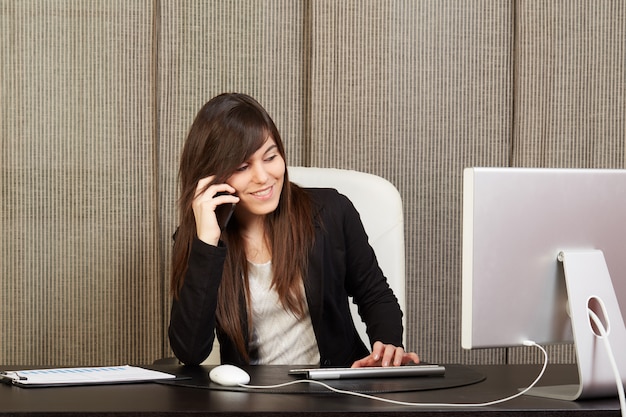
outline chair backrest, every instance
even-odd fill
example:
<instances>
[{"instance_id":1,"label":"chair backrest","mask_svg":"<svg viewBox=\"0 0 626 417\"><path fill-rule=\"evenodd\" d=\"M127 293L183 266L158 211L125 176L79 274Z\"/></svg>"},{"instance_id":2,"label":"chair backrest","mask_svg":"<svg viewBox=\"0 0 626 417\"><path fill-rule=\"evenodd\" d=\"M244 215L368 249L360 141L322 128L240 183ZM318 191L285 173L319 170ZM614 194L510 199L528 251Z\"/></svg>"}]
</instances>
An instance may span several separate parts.
<instances>
[{"instance_id":1,"label":"chair backrest","mask_svg":"<svg viewBox=\"0 0 626 417\"><path fill-rule=\"evenodd\" d=\"M403 325L406 331L405 261L404 224L402 202L399 192L393 184L381 177L371 174L350 170L330 168L302 167L288 167L290 181L304 187L316 187L333 188L348 197L359 212L370 243L374 250L379 264L400 304L403 314ZM351 303L352 315L360 335L368 347L369 342L364 325L359 316L355 305ZM406 335L404 342L406 346Z\"/></svg>"}]
</instances>

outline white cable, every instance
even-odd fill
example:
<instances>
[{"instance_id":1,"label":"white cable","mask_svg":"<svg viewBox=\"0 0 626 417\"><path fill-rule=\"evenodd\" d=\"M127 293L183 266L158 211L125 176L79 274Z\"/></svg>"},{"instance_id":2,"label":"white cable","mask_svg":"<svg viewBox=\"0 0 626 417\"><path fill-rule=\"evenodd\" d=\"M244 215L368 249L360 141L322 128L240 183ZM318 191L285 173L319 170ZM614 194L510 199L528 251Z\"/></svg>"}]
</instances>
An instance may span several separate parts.
<instances>
[{"instance_id":1,"label":"white cable","mask_svg":"<svg viewBox=\"0 0 626 417\"><path fill-rule=\"evenodd\" d=\"M299 383L309 383L319 385L327 389L336 393L355 396L375 400L389 403L397 405L412 406L437 407L480 407L489 406L505 402L523 395L536 385L543 375L546 369L548 361L548 356L546 350L541 346L532 341L528 341L523 344L529 346L534 346L540 349L544 355L544 362L542 370L532 384L523 390L516 394L505 398L483 403L418 403L399 401L384 398L356 392L337 389L317 380L296 380L280 384L273 385L259 386L240 384L240 387L252 389L270 389L279 388Z\"/></svg>"},{"instance_id":2,"label":"white cable","mask_svg":"<svg viewBox=\"0 0 626 417\"><path fill-rule=\"evenodd\" d=\"M615 377L619 400L620 402L621 415L626 417L626 403L624 391L624 388L617 364L614 356L607 332L601 320L593 310L588 309L588 314L596 326L599 330L601 336L600 339L603 340L606 351Z\"/></svg>"}]
</instances>

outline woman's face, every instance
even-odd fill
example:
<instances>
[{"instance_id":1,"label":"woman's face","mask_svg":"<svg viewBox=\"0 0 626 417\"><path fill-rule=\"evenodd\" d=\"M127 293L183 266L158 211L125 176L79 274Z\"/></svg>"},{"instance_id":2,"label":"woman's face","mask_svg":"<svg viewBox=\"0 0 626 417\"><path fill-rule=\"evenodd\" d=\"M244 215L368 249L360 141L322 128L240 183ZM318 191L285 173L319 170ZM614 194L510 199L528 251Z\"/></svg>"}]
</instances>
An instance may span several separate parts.
<instances>
[{"instance_id":1,"label":"woman's face","mask_svg":"<svg viewBox=\"0 0 626 417\"><path fill-rule=\"evenodd\" d=\"M240 200L237 206L236 213L240 216L250 215L257 216L263 216L272 212L277 208L284 183L285 162L279 152L275 140L269 135L264 144L228 178L226 182L234 188Z\"/></svg>"}]
</instances>

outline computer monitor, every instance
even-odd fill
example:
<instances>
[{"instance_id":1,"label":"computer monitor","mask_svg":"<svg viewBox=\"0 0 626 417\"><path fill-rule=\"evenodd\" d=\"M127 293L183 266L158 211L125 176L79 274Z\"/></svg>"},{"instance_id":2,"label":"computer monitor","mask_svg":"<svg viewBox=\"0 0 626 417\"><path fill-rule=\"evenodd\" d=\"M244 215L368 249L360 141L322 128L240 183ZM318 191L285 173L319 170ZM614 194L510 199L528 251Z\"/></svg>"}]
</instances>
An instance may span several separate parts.
<instances>
[{"instance_id":1,"label":"computer monitor","mask_svg":"<svg viewBox=\"0 0 626 417\"><path fill-rule=\"evenodd\" d=\"M609 331L608 339L613 348L622 377L626 384L626 332L623 318L626 311L626 170L511 168L465 168L464 173L463 196L462 320L462 347L467 349L522 346L528 339L540 344L574 342L580 381L576 385L552 387L532 392L536 395L572 400L591 397L617 395L615 377L600 340L590 321L588 307L598 314Z\"/></svg>"}]
</instances>

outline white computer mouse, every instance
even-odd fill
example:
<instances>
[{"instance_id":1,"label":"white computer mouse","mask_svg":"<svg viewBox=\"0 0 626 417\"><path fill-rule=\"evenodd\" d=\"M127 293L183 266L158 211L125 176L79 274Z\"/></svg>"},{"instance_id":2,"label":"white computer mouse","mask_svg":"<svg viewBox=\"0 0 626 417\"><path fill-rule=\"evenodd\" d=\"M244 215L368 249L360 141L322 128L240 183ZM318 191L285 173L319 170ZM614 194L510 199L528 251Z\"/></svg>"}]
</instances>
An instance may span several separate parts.
<instances>
[{"instance_id":1,"label":"white computer mouse","mask_svg":"<svg viewBox=\"0 0 626 417\"><path fill-rule=\"evenodd\" d=\"M240 384L248 384L250 381L250 377L248 373L242 369L230 364L224 364L214 367L209 373L209 377L212 382L225 386L237 386Z\"/></svg>"}]
</instances>

